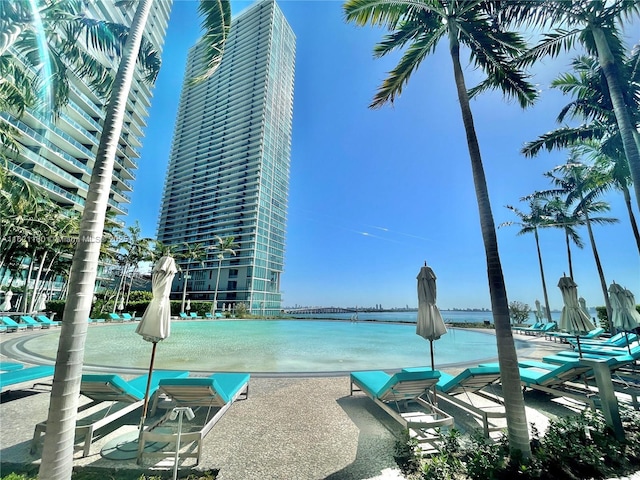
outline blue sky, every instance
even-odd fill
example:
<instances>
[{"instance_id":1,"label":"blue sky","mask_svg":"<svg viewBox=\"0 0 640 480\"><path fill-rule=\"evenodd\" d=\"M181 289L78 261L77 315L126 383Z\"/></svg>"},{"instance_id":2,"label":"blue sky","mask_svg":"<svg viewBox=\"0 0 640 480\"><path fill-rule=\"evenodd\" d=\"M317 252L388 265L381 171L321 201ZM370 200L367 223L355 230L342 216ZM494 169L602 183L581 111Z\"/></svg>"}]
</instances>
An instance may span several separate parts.
<instances>
[{"instance_id":1,"label":"blue sky","mask_svg":"<svg viewBox=\"0 0 640 480\"><path fill-rule=\"evenodd\" d=\"M283 305L417 306L416 275L426 260L438 278L438 307L443 308L489 308L490 304L484 252L465 136L454 86L451 62L444 44L423 63L394 105L372 110L367 108L377 88L400 56L374 60L371 50L385 32L368 27L362 28L344 22L341 1L280 1L280 5L297 38L292 154L285 270L282 279ZM556 127L557 112L570 100L547 86L557 73L566 70L570 57L566 56L538 66L534 80L542 91L537 106L525 111L503 100L499 93L488 93L471 102L496 225L516 218L503 206L510 204L527 209L518 199L535 191L551 187L542 173L566 161L567 152L542 153L538 158L526 159L519 152L523 144ZM163 55L163 65L156 86L127 223L140 222L144 234L155 238L159 209L188 49L194 44L200 34L196 0L178 0L174 2ZM611 216L621 219L618 225L593 228L607 283L615 281L640 296L640 261L621 195L610 195ZM543 297L533 235L517 236L518 227L499 228L498 240L509 300L532 304ZM558 231L542 231L541 246L551 308L560 308L563 302L556 282L568 269L563 235ZM574 249L574 274L579 293L590 306L605 304L586 230L581 230L585 249ZM464 69L469 88L478 78L472 67ZM234 14L251 2L232 2Z\"/></svg>"}]
</instances>

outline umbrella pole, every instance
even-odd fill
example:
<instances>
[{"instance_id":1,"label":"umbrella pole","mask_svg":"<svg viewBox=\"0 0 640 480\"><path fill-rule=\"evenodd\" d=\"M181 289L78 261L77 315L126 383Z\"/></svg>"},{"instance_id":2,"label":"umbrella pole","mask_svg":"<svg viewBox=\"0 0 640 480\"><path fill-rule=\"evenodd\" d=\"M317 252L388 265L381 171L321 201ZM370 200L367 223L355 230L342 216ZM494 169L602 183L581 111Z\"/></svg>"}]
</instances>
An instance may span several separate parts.
<instances>
[{"instance_id":1,"label":"umbrella pole","mask_svg":"<svg viewBox=\"0 0 640 480\"><path fill-rule=\"evenodd\" d=\"M144 423L146 418L149 400L149 395L151 380L151 376L153 371L153 367L154 363L157 344L157 342L153 342L152 352L151 357L149 368L147 383L145 393L142 415L140 425L140 431L143 431Z\"/></svg>"},{"instance_id":2,"label":"umbrella pole","mask_svg":"<svg viewBox=\"0 0 640 480\"><path fill-rule=\"evenodd\" d=\"M580 336L578 335L576 335L577 345L579 354L579 358L582 358L582 355L580 343Z\"/></svg>"},{"instance_id":3,"label":"umbrella pole","mask_svg":"<svg viewBox=\"0 0 640 480\"><path fill-rule=\"evenodd\" d=\"M434 365L434 355L433 340L429 340L430 342L430 351L431 363L432 371L434 371L435 370ZM433 404L437 406L437 396L436 387L434 384L433 391Z\"/></svg>"}]
</instances>

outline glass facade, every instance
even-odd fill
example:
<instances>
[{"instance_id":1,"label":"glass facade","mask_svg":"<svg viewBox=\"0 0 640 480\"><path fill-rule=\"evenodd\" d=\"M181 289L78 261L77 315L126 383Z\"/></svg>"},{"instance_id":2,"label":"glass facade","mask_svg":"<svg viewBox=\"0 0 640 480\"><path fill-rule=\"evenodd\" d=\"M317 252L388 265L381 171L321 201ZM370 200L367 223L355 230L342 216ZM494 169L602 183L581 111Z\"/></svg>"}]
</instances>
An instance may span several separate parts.
<instances>
[{"instance_id":1,"label":"glass facade","mask_svg":"<svg viewBox=\"0 0 640 480\"><path fill-rule=\"evenodd\" d=\"M158 239L168 245L199 244L213 248L217 243L216 237L234 237L236 256L226 255L223 259L218 283L218 259L216 250L208 250L205 262L189 264L190 277L187 289L192 300L213 300L217 288L217 310L234 308L237 303L244 303L253 314L273 315L279 313L281 305L280 278L283 271L290 162L295 54L295 37L282 12L275 2L268 0L253 5L234 18L220 68L209 80L195 86L183 85L159 221ZM185 77L189 79L198 73L205 63L202 44L198 42L189 52ZM184 279L177 275L173 292L182 292Z\"/></svg>"}]
</instances>

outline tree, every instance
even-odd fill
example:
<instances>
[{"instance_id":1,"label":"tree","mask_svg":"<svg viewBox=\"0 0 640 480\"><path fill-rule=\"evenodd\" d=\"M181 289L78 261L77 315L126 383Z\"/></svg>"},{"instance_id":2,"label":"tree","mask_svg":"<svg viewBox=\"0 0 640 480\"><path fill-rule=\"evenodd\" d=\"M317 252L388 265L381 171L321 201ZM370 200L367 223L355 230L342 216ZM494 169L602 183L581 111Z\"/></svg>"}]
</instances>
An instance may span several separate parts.
<instances>
[{"instance_id":1,"label":"tree","mask_svg":"<svg viewBox=\"0 0 640 480\"><path fill-rule=\"evenodd\" d=\"M551 319L551 313L545 277L539 239L538 229L543 226L549 221L549 217L540 200L534 199L529 199L529 213L523 212L513 206L507 205L506 208L512 211L521 220L518 222L511 221L500 224L499 227L515 225L520 225L521 229L516 235L522 235L533 232L535 241L539 265L547 318L550 323Z\"/></svg>"},{"instance_id":2,"label":"tree","mask_svg":"<svg viewBox=\"0 0 640 480\"><path fill-rule=\"evenodd\" d=\"M514 324L521 324L528 320L530 312L530 308L528 304L518 301L513 301L509 303L509 311L510 317Z\"/></svg>"},{"instance_id":3,"label":"tree","mask_svg":"<svg viewBox=\"0 0 640 480\"><path fill-rule=\"evenodd\" d=\"M50 403L47 422L47 433L44 443L39 479L67 480L71 477L74 447L74 429L78 403L88 316L90 312L100 252L100 239L104 226L116 150L123 124L126 101L129 95L133 74L152 0L140 0L134 14L129 33L106 109L106 116L95 163L81 220L79 241L73 256L69 282L69 293L65 308ZM231 13L228 0L201 1L199 10L204 17L206 53L212 65L219 63L230 26Z\"/></svg>"},{"instance_id":4,"label":"tree","mask_svg":"<svg viewBox=\"0 0 640 480\"><path fill-rule=\"evenodd\" d=\"M518 33L506 30L507 12L500 10L505 2L494 1L442 0L347 0L344 6L347 20L362 25L370 24L384 26L391 32L374 49L375 56L381 57L399 48L407 47L397 66L393 69L376 94L371 107L379 107L388 102L393 102L416 69L427 56L434 51L438 43L443 40L447 43L453 65L454 78L469 150L487 264L487 269L507 419L510 448L529 458L531 452L516 351L510 324L507 295L498 249L496 232L481 155L470 104L470 97L490 88L500 88L504 94L517 100L522 107L532 104L536 97L536 90L527 80L527 76L515 67L512 59L525 51L526 44ZM483 82L468 92L460 59L460 46L468 48L475 66L488 75Z\"/></svg>"},{"instance_id":5,"label":"tree","mask_svg":"<svg viewBox=\"0 0 640 480\"><path fill-rule=\"evenodd\" d=\"M128 32L125 26L92 18L87 15L84 2L77 0L13 0L0 3L0 90L0 109L20 117L29 108L34 114L55 117L68 100L68 71L73 70L98 96L105 97L110 89L113 79L110 66L102 64L93 53L98 52L108 56L118 56L125 44ZM0 145L13 154L19 151L18 131L7 120L0 118ZM159 66L159 57L149 42L144 39L139 60L148 78L153 78ZM51 99L51 104L43 104L46 99Z\"/></svg>"},{"instance_id":6,"label":"tree","mask_svg":"<svg viewBox=\"0 0 640 480\"><path fill-rule=\"evenodd\" d=\"M624 48L620 27L623 21L640 14L640 3L636 0L618 0L614 1L598 0L543 0L536 3L534 8L526 8L520 19L530 24L539 26L554 25L555 31L544 36L537 46L524 57L525 62L534 62L547 55L556 56L560 51L572 48L578 41L588 54L596 56L603 73L622 140L623 147L633 181L637 204L640 209L640 141L630 111L630 106L625 99L624 88L625 80L623 76Z\"/></svg>"},{"instance_id":7,"label":"tree","mask_svg":"<svg viewBox=\"0 0 640 480\"><path fill-rule=\"evenodd\" d=\"M236 255L235 248L238 246L234 244L234 237L228 237L222 238L216 235L217 244L212 248L218 252L216 256L218 260L218 268L216 280L214 297L212 306L213 310L212 314L214 314L217 309L217 298L219 286L219 282L221 269L221 264L225 254Z\"/></svg>"},{"instance_id":8,"label":"tree","mask_svg":"<svg viewBox=\"0 0 640 480\"><path fill-rule=\"evenodd\" d=\"M191 263L196 262L202 265L206 257L206 249L201 243L191 244L185 242L183 245L183 250L176 257L180 259L186 260L186 271L184 275L183 291L181 307L181 313L185 312L186 293L188 285L190 265Z\"/></svg>"},{"instance_id":9,"label":"tree","mask_svg":"<svg viewBox=\"0 0 640 480\"><path fill-rule=\"evenodd\" d=\"M565 73L553 80L550 87L559 89L565 94L572 94L575 98L562 109L557 118L557 123L562 123L568 116L590 122L576 126L565 126L540 136L537 140L527 143L521 152L528 156L536 156L543 147L550 150L576 146L582 150L582 154L594 162L603 173L601 177L604 189L616 189L622 192L636 243L640 253L640 233L631 204L629 188L632 183L628 163L625 156L623 144L604 76L596 58L589 56L580 56L572 61L572 68L575 73ZM624 59L623 66L625 82L624 96L636 123L640 120L640 69L636 67L640 61L640 48L636 46L628 59Z\"/></svg>"},{"instance_id":10,"label":"tree","mask_svg":"<svg viewBox=\"0 0 640 480\"><path fill-rule=\"evenodd\" d=\"M609 318L612 318L612 311L608 293L607 284L597 248L592 228L592 224L608 224L617 223L617 219L606 217L595 217L591 215L609 211L609 204L597 200L603 191L602 185L594 177L592 168L578 161L579 150L572 149L570 159L566 164L558 166L546 174L566 195L565 205L574 205L572 214L573 218L578 219L579 224L587 227L593 254L599 276L605 304Z\"/></svg>"},{"instance_id":11,"label":"tree","mask_svg":"<svg viewBox=\"0 0 640 480\"><path fill-rule=\"evenodd\" d=\"M551 228L557 228L562 229L565 238L569 275L572 280L574 279L573 263L572 259L571 242L580 249L584 248L584 244L576 228L582 224L582 219L571 211L571 205L566 198L566 191L550 190L549 191L535 192L532 197L539 197L551 196L545 205L549 218L545 226Z\"/></svg>"}]
</instances>

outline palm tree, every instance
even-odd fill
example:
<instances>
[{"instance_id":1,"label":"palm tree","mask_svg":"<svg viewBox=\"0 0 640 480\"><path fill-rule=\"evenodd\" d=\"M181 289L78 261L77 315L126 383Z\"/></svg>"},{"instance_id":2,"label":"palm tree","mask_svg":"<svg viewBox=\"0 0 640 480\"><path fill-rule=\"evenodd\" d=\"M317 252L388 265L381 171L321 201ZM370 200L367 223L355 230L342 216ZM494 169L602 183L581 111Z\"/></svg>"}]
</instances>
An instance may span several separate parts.
<instances>
[{"instance_id":1,"label":"palm tree","mask_svg":"<svg viewBox=\"0 0 640 480\"><path fill-rule=\"evenodd\" d=\"M190 277L189 272L191 263L195 262L203 265L204 261L206 258L206 248L201 243L191 244L184 242L182 251L176 257L180 259L186 260L186 271L183 277L184 281L181 308L181 313L185 313L186 292L187 294L188 281Z\"/></svg>"},{"instance_id":2,"label":"palm tree","mask_svg":"<svg viewBox=\"0 0 640 480\"><path fill-rule=\"evenodd\" d=\"M531 198L528 202L529 206L529 213L526 213L513 206L507 205L506 208L510 210L519 218L519 222L510 221L501 223L498 228L513 225L518 225L522 228L516 235L522 235L533 232L535 240L541 278L547 319L551 322L551 313L546 284L539 240L538 229L546 224L549 220L548 212L545 209L540 200Z\"/></svg>"},{"instance_id":3,"label":"palm tree","mask_svg":"<svg viewBox=\"0 0 640 480\"><path fill-rule=\"evenodd\" d=\"M469 151L487 263L488 276L507 419L510 448L528 458L531 452L516 352L511 329L507 295L498 249L495 226L490 204L487 185L472 113L470 106L470 96L490 88L500 88L506 95L517 99L522 107L532 104L536 97L536 90L527 81L526 75L515 68L511 58L524 52L526 45L518 33L505 30L501 8L504 2L495 1L443 0L347 0L344 6L347 20L362 25L370 24L388 27L390 33L373 49L376 56L381 57L399 48L408 46L401 59L377 92L371 107L379 107L388 102L393 102L418 66L433 51L442 39L447 42L453 65L454 77ZM461 45L469 49L473 63L487 74L487 79L468 93L460 60Z\"/></svg>"},{"instance_id":4,"label":"palm tree","mask_svg":"<svg viewBox=\"0 0 640 480\"><path fill-rule=\"evenodd\" d=\"M91 309L101 244L100 239L104 226L116 150L123 124L126 102L129 95L136 62L140 49L143 31L152 5L152 0L139 0L130 26L129 33L115 79L107 107L105 120L81 221L79 241L74 253L69 281L69 290L56 361L56 365L47 421L47 434L45 438L39 477L48 480L67 480L71 477L74 447L74 430L78 401L88 317ZM224 45L229 31L231 15L229 2L225 0L201 1L199 11L204 16L203 25L205 32L206 55L210 58L210 74L221 59Z\"/></svg>"},{"instance_id":5,"label":"palm tree","mask_svg":"<svg viewBox=\"0 0 640 480\"><path fill-rule=\"evenodd\" d=\"M607 285L592 229L592 224L607 224L618 223L617 219L606 217L595 217L591 215L609 211L609 204L597 200L604 190L601 185L593 175L590 167L578 161L579 150L572 149L569 161L565 164L554 168L551 172L547 172L547 176L561 189L566 193L566 205L574 205L572 216L579 219L580 225L586 225L600 281L608 317L612 319L612 312L608 292Z\"/></svg>"},{"instance_id":6,"label":"palm tree","mask_svg":"<svg viewBox=\"0 0 640 480\"><path fill-rule=\"evenodd\" d=\"M147 237L141 237L141 228L137 220L134 224L121 231L121 240L117 245L117 250L124 250L124 252L120 257L120 263L122 270L119 287L114 301L113 310L114 313L121 297L123 305L127 305L132 284L139 267L139 262L150 260L151 243L153 240ZM127 290L127 274L129 277L129 287ZM126 300L124 300L125 291L128 291Z\"/></svg>"},{"instance_id":7,"label":"palm tree","mask_svg":"<svg viewBox=\"0 0 640 480\"><path fill-rule=\"evenodd\" d=\"M236 251L234 250L237 246L234 242L234 237L226 237L222 238L216 235L215 237L217 242L213 249L219 253L216 254L218 261L218 267L216 280L214 297L212 306L213 310L212 313L215 317L215 312L217 309L217 300L222 259L223 261L225 254L236 255Z\"/></svg>"},{"instance_id":8,"label":"palm tree","mask_svg":"<svg viewBox=\"0 0 640 480\"><path fill-rule=\"evenodd\" d=\"M88 16L83 2L76 0L13 0L9 2L0 2L0 87L0 109L20 117L26 109L55 117L68 100L68 69L73 71L99 96L106 97L113 81L112 68L103 64L92 53L97 52L110 56L118 56L125 44L128 34L125 26L119 24L95 19ZM139 59L146 76L154 77L159 66L159 56L150 43L144 39ZM17 153L20 148L17 131L7 120L0 118L0 146L12 153ZM50 99L49 105L42 103Z\"/></svg>"},{"instance_id":9,"label":"palm tree","mask_svg":"<svg viewBox=\"0 0 640 480\"><path fill-rule=\"evenodd\" d=\"M622 22L640 14L640 3L636 0L617 0L613 2L605 0L544 0L535 4L535 8L526 10L522 18L525 22L540 26L553 25L556 31L544 36L538 45L527 54L524 61L533 62L547 55L556 56L560 51L570 49L577 41L589 54L597 57L604 76L615 116L622 139L623 147L633 181L637 203L640 208L640 143L630 109L630 105L625 99L624 88L625 80L623 76L624 50L621 29Z\"/></svg>"},{"instance_id":10,"label":"palm tree","mask_svg":"<svg viewBox=\"0 0 640 480\"><path fill-rule=\"evenodd\" d=\"M549 151L577 145L582 151L582 155L591 159L601 169L610 173L602 177L604 186L622 191L637 246L640 252L640 235L631 204L629 188L632 182L628 163L626 159L619 129L613 110L613 106L606 85L606 80L596 58L588 56L579 56L571 62L574 73L562 74L552 82L551 86L575 97L569 104L563 107L557 119L557 123L562 123L569 114L573 118L580 118L591 122L576 127L565 126L540 136L537 140L527 143L521 152L528 156L536 156L543 146ZM640 48L636 47L629 58L624 61L623 66L626 80L624 93L627 104L632 105L631 112L637 117L640 112L640 69L636 67L640 61Z\"/></svg>"},{"instance_id":11,"label":"palm tree","mask_svg":"<svg viewBox=\"0 0 640 480\"><path fill-rule=\"evenodd\" d=\"M573 263L572 259L571 242L580 249L584 248L584 244L576 228L578 226L582 224L582 218L574 214L571 210L571 204L567 202L567 198L562 198L562 194L567 192L555 190L548 190L550 191L535 192L532 197L539 198L552 197L547 200L545 207L551 220L547 222L546 227L557 228L562 229L565 238L569 275L572 280L574 279Z\"/></svg>"},{"instance_id":12,"label":"palm tree","mask_svg":"<svg viewBox=\"0 0 640 480\"><path fill-rule=\"evenodd\" d=\"M605 149L611 151L611 148L606 148L602 142L594 141L586 141L573 147L580 153L580 155L592 162L592 172L596 173L596 178L604 191L614 189L622 192L629 220L639 253L640 253L640 231L633 211L629 189L631 182L628 165L621 150L613 150L612 153L605 153Z\"/></svg>"}]
</instances>

